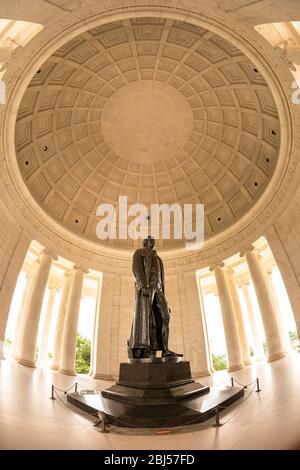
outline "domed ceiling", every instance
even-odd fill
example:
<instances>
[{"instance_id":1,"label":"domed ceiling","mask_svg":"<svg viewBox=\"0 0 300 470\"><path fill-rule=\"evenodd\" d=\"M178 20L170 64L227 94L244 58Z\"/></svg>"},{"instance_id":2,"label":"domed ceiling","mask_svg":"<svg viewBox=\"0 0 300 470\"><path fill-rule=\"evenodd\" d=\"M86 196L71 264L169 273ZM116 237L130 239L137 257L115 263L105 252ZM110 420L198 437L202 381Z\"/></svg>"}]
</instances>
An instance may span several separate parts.
<instances>
[{"instance_id":1,"label":"domed ceiling","mask_svg":"<svg viewBox=\"0 0 300 470\"><path fill-rule=\"evenodd\" d=\"M207 238L229 227L255 204L270 180L276 164L280 140L277 110L269 88L259 70L242 52L222 38L202 28L169 19L148 18L119 21L92 29L70 41L54 53L35 74L25 93L18 112L16 128L16 150L20 170L33 197L48 214L73 232L100 243L96 235L97 216L96 211L99 204L104 202L117 205L119 196L127 195L129 204L139 202L148 206L152 203L205 203L205 232ZM130 247L137 243L130 240L107 241L111 246ZM179 246L181 240L160 241L160 247Z\"/></svg>"}]
</instances>

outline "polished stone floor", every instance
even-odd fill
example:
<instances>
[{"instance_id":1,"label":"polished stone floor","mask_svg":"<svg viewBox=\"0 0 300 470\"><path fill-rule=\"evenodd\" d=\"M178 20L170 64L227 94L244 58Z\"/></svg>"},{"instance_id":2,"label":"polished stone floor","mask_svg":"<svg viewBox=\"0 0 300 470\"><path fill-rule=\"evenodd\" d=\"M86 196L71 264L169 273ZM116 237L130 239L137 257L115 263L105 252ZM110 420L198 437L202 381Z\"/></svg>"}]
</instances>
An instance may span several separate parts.
<instances>
[{"instance_id":1,"label":"polished stone floor","mask_svg":"<svg viewBox=\"0 0 300 470\"><path fill-rule=\"evenodd\" d=\"M281 360L270 363L262 362L233 373L219 372L210 377L202 378L201 383L213 386L233 377L242 383L249 383L259 375L262 392L250 394L247 400L227 412L221 414L222 427L218 428L212 427L212 422L187 428L171 429L169 433L162 433L158 430L137 430L113 429L108 433L99 433L91 418L67 408L65 404L58 399L54 401L49 399L52 383L63 390L75 382L75 378L58 374L49 370L33 369L22 366L9 359L0 362L0 449L150 449L300 449L300 354L293 352ZM85 376L78 376L77 381L88 388L102 389L112 384L111 382L95 380Z\"/></svg>"}]
</instances>

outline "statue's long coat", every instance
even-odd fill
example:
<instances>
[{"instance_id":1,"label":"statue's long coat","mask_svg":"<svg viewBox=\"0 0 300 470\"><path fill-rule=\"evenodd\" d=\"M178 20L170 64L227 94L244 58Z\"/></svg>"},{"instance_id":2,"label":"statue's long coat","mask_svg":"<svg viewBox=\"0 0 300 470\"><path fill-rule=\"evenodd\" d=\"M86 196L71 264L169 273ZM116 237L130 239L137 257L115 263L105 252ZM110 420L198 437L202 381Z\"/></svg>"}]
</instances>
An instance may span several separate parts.
<instances>
[{"instance_id":1,"label":"statue's long coat","mask_svg":"<svg viewBox=\"0 0 300 470\"><path fill-rule=\"evenodd\" d=\"M129 348L146 348L151 346L152 349L158 350L162 350L162 340L159 335L160 330L159 319L156 315L152 304L153 294L152 294L154 286L150 286L150 296L148 297L142 294L141 289L149 284L152 257L150 251L145 248L140 248L134 254L132 268L135 280L135 300L133 321L129 343ZM164 270L162 261L157 254L157 258L160 264L162 289L164 293Z\"/></svg>"}]
</instances>

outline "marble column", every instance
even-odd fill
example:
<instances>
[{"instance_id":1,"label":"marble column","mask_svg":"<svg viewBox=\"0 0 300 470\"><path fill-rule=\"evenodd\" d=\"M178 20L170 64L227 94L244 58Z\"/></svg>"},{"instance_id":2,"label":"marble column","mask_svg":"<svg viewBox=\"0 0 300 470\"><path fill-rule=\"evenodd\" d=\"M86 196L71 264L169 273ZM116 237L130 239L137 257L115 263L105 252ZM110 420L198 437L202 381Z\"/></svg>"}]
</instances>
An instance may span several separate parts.
<instances>
[{"instance_id":1,"label":"marble column","mask_svg":"<svg viewBox=\"0 0 300 470\"><path fill-rule=\"evenodd\" d=\"M97 336L96 334L97 320L97 309L99 290L99 285L101 281L99 278L98 283L98 285L96 294L95 299L95 306L93 318L93 336L91 342L90 366L90 368L88 374L93 378L95 366L94 368L95 352L95 348Z\"/></svg>"},{"instance_id":2,"label":"marble column","mask_svg":"<svg viewBox=\"0 0 300 470\"><path fill-rule=\"evenodd\" d=\"M38 364L43 367L47 366L48 362L49 335L51 324L53 318L53 314L54 306L57 290L54 286L49 286L49 294L46 308L45 317L43 322L41 335L39 343Z\"/></svg>"},{"instance_id":3,"label":"marble column","mask_svg":"<svg viewBox=\"0 0 300 470\"><path fill-rule=\"evenodd\" d=\"M277 316L278 324L282 342L284 348L284 352L287 352L291 350L291 347L288 333L288 329L284 318L283 317L283 313L280 307L280 306L277 293L277 289L273 279L272 273L272 269L268 269L266 272L267 277L272 295L272 300L273 298L275 312Z\"/></svg>"},{"instance_id":4,"label":"marble column","mask_svg":"<svg viewBox=\"0 0 300 470\"><path fill-rule=\"evenodd\" d=\"M245 255L251 277L255 290L263 322L266 339L268 354L268 362L282 358L285 354L283 351L283 347L280 334L278 322L275 313L270 290L267 283L266 276L260 264L256 253L252 247L241 254L241 257Z\"/></svg>"},{"instance_id":5,"label":"marble column","mask_svg":"<svg viewBox=\"0 0 300 470\"><path fill-rule=\"evenodd\" d=\"M12 349L11 353L14 358L18 355L18 347L20 339L22 329L22 325L24 320L24 316L28 302L29 297L31 288L32 278L32 273L25 273L25 284L22 293L22 297L19 310L18 315L16 322L15 332L12 344Z\"/></svg>"},{"instance_id":6,"label":"marble column","mask_svg":"<svg viewBox=\"0 0 300 470\"><path fill-rule=\"evenodd\" d=\"M223 267L224 267L224 263L220 263L220 264L210 268L210 270L215 272L215 276L222 314L224 329L227 352L228 364L228 371L234 371L243 368L243 365L241 349L234 309L231 297L228 284Z\"/></svg>"},{"instance_id":7,"label":"marble column","mask_svg":"<svg viewBox=\"0 0 300 470\"><path fill-rule=\"evenodd\" d=\"M23 232L16 243L12 240L9 244L10 249L6 249L1 246L5 253L2 253L1 266L2 270L0 274L1 283L0 288L0 360L5 358L3 352L5 338L5 334L9 312L12 300L19 274L22 268L23 263L31 241ZM6 261L3 259L6 258Z\"/></svg>"},{"instance_id":8,"label":"marble column","mask_svg":"<svg viewBox=\"0 0 300 470\"><path fill-rule=\"evenodd\" d=\"M181 306L183 310L182 315L183 321L189 323L189 336L184 340L190 342L191 348L191 370L194 378L211 375L211 364L208 341L206 322L204 312L203 301L197 276L195 271L181 273L180 279L180 283L184 290L180 292L181 296Z\"/></svg>"},{"instance_id":9,"label":"marble column","mask_svg":"<svg viewBox=\"0 0 300 470\"><path fill-rule=\"evenodd\" d=\"M61 364L58 372L67 375L76 375L75 369L76 349L76 341L79 313L84 273L89 272L83 268L78 266L74 266L74 271L72 279L68 304L65 324L62 341Z\"/></svg>"},{"instance_id":10,"label":"marble column","mask_svg":"<svg viewBox=\"0 0 300 470\"><path fill-rule=\"evenodd\" d=\"M64 275L62 292L55 331L54 335L53 356L51 365L51 369L56 370L60 369L61 361L62 341L64 332L64 328L69 297L71 284L72 279L71 272L67 271Z\"/></svg>"},{"instance_id":11,"label":"marble column","mask_svg":"<svg viewBox=\"0 0 300 470\"><path fill-rule=\"evenodd\" d=\"M112 379L111 364L111 349L112 337L111 333L112 323L111 325L113 307L114 287L115 275L110 273L103 273L102 279L99 283L97 299L96 321L95 342L93 365L93 377L97 379Z\"/></svg>"},{"instance_id":12,"label":"marble column","mask_svg":"<svg viewBox=\"0 0 300 470\"><path fill-rule=\"evenodd\" d=\"M280 226L279 227L271 226L268 230L265 235L271 249L277 265L279 269L289 298L293 313L297 330L298 336L300 339L300 275L299 277L300 257L299 246L294 236L292 231L287 230L286 223L284 228Z\"/></svg>"},{"instance_id":13,"label":"marble column","mask_svg":"<svg viewBox=\"0 0 300 470\"><path fill-rule=\"evenodd\" d=\"M184 321L185 315L185 308L182 308L182 305L184 293L184 287L180 290L180 285L181 279L179 274L175 273L167 273L165 276L165 290L166 298L171 309L171 316L169 326L169 348L174 351L184 354L184 359L191 361L192 359L192 350L190 346L189 338L187 335L190 329L185 327L186 326Z\"/></svg>"},{"instance_id":14,"label":"marble column","mask_svg":"<svg viewBox=\"0 0 300 470\"><path fill-rule=\"evenodd\" d=\"M41 254L39 267L34 277L28 306L24 319L24 327L20 341L20 348L17 360L20 364L35 368L36 356L36 344L40 318L42 305L48 278L51 266L52 259L58 259L50 250L46 249Z\"/></svg>"},{"instance_id":15,"label":"marble column","mask_svg":"<svg viewBox=\"0 0 300 470\"><path fill-rule=\"evenodd\" d=\"M250 286L249 282L241 286L242 290L245 301L246 306L249 320L252 334L255 359L258 361L264 359L265 355L264 354L263 343L259 332L259 328L258 323L256 318L250 293Z\"/></svg>"},{"instance_id":16,"label":"marble column","mask_svg":"<svg viewBox=\"0 0 300 470\"><path fill-rule=\"evenodd\" d=\"M238 290L234 276L234 273L232 269L228 269L226 272L230 292L235 314L239 336L243 361L246 366L251 365L250 349L246 327L244 317L241 306L239 297Z\"/></svg>"},{"instance_id":17,"label":"marble column","mask_svg":"<svg viewBox=\"0 0 300 470\"><path fill-rule=\"evenodd\" d=\"M20 356L22 339L24 335L24 331L26 327L26 323L25 322L27 313L29 306L31 296L33 289L33 282L36 276L39 269L40 264L40 260L36 258L36 261L32 265L31 271L28 275L30 280L27 290L26 295L26 299L23 305L22 312L20 320L18 327L16 344L15 357L17 361L19 356Z\"/></svg>"}]
</instances>

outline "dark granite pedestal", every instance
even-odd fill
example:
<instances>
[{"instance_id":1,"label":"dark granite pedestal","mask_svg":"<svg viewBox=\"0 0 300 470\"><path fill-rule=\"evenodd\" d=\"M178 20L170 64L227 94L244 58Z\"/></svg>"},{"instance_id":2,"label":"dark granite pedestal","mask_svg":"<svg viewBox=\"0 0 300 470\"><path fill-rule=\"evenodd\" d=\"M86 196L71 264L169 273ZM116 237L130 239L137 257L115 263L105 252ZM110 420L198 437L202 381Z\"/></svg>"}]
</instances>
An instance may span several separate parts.
<instances>
[{"instance_id":1,"label":"dark granite pedestal","mask_svg":"<svg viewBox=\"0 0 300 470\"><path fill-rule=\"evenodd\" d=\"M119 379L117 383L108 389L101 392L103 397L127 403L139 405L149 405L153 404L162 405L173 404L177 401L187 398L204 394L209 392L209 387L196 383L191 377L190 364L186 361L182 361L177 358L156 358L152 360L141 360L128 363L120 363L120 370Z\"/></svg>"},{"instance_id":2,"label":"dark granite pedestal","mask_svg":"<svg viewBox=\"0 0 300 470\"><path fill-rule=\"evenodd\" d=\"M236 387L226 387L222 389L213 389L192 380L189 362L176 358L163 358L132 360L128 363L120 363L120 372L118 382L103 392L85 390L79 393L72 393L67 395L67 401L95 416L100 412L105 414L107 423L118 426L129 427L147 428L179 426L203 422L214 415L217 406L225 407L244 395L244 389Z\"/></svg>"}]
</instances>

